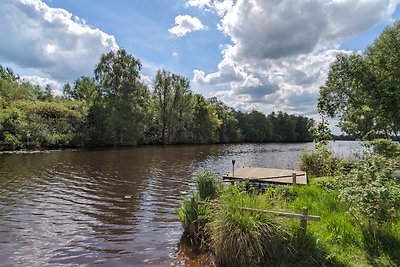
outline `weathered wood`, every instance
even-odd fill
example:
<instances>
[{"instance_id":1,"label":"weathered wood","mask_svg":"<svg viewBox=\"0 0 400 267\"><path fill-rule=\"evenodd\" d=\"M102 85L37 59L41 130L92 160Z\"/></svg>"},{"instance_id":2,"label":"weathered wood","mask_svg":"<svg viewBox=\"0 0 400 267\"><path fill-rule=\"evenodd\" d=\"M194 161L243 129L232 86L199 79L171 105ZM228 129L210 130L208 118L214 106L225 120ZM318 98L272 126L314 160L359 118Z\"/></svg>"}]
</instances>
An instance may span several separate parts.
<instances>
[{"instance_id":1,"label":"weathered wood","mask_svg":"<svg viewBox=\"0 0 400 267\"><path fill-rule=\"evenodd\" d=\"M303 235L305 235L307 228L307 219L306 221L303 217L301 220L300 229ZM308 214L308 208L304 207L303 209L302 207L302 214L303 216L307 216Z\"/></svg>"},{"instance_id":2,"label":"weathered wood","mask_svg":"<svg viewBox=\"0 0 400 267\"><path fill-rule=\"evenodd\" d=\"M304 185L308 183L307 182L306 172L290 170L278 169L268 168L264 168L247 167L243 168L235 169L235 173L229 173L222 178L227 181L248 180L251 182L267 183L288 184L300 184Z\"/></svg>"}]
</instances>

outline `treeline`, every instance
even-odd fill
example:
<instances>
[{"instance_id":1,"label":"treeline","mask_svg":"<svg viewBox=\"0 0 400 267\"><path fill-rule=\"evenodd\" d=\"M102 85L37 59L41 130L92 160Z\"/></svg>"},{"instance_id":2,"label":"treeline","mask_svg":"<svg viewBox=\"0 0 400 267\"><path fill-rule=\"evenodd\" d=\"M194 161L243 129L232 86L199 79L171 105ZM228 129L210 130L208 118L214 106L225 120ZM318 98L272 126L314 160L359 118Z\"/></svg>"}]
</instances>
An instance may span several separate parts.
<instances>
[{"instance_id":1,"label":"treeline","mask_svg":"<svg viewBox=\"0 0 400 267\"><path fill-rule=\"evenodd\" d=\"M150 88L143 83L140 75L141 65L139 60L122 49L102 55L94 70L94 77L82 76L72 83L64 85L63 96L54 96L49 86L44 90L23 80L10 69L0 67L0 150L45 147L108 146L119 146L143 144L195 144L241 142L297 142L312 141L308 129L314 124L313 120L302 116L289 115L281 112L265 115L257 111L246 113L237 111L215 98L205 99L202 95L193 93L190 88L188 79L165 70L159 70L156 75L154 85Z\"/></svg>"}]
</instances>

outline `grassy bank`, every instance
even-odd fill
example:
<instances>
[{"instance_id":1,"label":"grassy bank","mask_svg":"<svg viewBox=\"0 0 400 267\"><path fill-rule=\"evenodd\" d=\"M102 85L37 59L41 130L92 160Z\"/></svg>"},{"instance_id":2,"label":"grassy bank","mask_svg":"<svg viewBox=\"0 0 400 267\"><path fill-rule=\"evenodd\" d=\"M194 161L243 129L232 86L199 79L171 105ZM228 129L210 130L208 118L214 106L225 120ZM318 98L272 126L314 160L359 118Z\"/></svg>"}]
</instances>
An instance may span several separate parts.
<instances>
[{"instance_id":1,"label":"grassy bank","mask_svg":"<svg viewBox=\"0 0 400 267\"><path fill-rule=\"evenodd\" d=\"M190 240L196 249L206 251L213 255L216 266L400 266L400 194L399 179L393 176L393 169L398 167L398 147L395 147L395 153L385 156L375 147L369 155L365 154L358 162L347 162L336 159L330 159L331 154L324 151L323 158L314 151L307 160L307 166L313 165L314 171L332 175L321 178L311 179L310 184L306 186L281 186L267 189L261 192L252 189L245 183L222 187L217 177L210 173L204 173L196 176L197 189L193 193L193 197L184 201L182 207L178 210L184 229L184 237ZM303 207L308 207L309 214L320 216L321 220L317 222L309 222L306 234L301 233L299 219L278 218L268 213L255 211L251 209L300 213ZM321 160L328 163L319 170L315 167L321 164Z\"/></svg>"},{"instance_id":2,"label":"grassy bank","mask_svg":"<svg viewBox=\"0 0 400 267\"><path fill-rule=\"evenodd\" d=\"M351 266L400 266L400 221L398 220L382 224L378 231L366 222L348 212L347 205L340 200L338 189L332 189L332 178L314 179L309 186L299 187L285 187L271 190L268 194L274 194L273 199L279 199L276 203L286 210L291 210L299 214L302 207L308 207L310 214L314 214L321 217L321 221L317 222L310 222L307 230L308 242L313 242L311 251L301 250L304 254L297 255L308 263L315 265L323 265L324 261L330 262L334 265ZM289 229L296 229L299 223L295 220L285 222L290 225ZM398 217L400 214L399 208L396 212ZM271 199L270 196L265 196L266 200Z\"/></svg>"}]
</instances>

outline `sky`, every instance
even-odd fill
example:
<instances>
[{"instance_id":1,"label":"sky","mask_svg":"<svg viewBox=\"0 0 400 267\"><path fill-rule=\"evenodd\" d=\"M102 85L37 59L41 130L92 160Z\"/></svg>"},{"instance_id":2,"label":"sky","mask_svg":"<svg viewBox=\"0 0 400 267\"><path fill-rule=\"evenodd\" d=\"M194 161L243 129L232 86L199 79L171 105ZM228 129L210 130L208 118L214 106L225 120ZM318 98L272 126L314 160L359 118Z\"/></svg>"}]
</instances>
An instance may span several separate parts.
<instances>
[{"instance_id":1,"label":"sky","mask_svg":"<svg viewBox=\"0 0 400 267\"><path fill-rule=\"evenodd\" d=\"M324 84L330 65L338 53L350 53L354 51L363 51L377 38L384 28L400 18L400 0L145 0L2 0L0 7L0 64L4 67L10 67L24 79L43 86L48 84L60 95L64 83L73 81L83 75L93 76L93 70L102 53L122 48L142 62L142 78L151 88L157 69L165 69L190 79L192 91L202 94L206 97L216 97L238 110L246 111L257 110L267 113L281 110L292 114L318 117L316 105L320 86Z\"/></svg>"}]
</instances>

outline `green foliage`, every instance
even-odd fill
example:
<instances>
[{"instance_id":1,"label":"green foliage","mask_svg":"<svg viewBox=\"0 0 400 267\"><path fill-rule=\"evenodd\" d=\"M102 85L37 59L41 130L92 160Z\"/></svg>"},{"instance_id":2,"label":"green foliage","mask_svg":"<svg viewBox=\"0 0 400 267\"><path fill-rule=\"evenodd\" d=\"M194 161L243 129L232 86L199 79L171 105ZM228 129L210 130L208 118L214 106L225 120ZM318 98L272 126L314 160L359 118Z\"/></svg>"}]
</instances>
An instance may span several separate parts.
<instances>
[{"instance_id":1,"label":"green foliage","mask_svg":"<svg viewBox=\"0 0 400 267\"><path fill-rule=\"evenodd\" d=\"M300 158L300 169L307 172L308 175L312 177L331 176L335 174L338 169L346 163L342 160L341 160L333 155L331 150L329 150L324 144L318 144L314 150L308 150L304 151Z\"/></svg>"},{"instance_id":2,"label":"green foliage","mask_svg":"<svg viewBox=\"0 0 400 267\"><path fill-rule=\"evenodd\" d=\"M281 224L274 218L270 214L256 211L243 210L242 207L264 209L266 208L266 203L258 200L255 196L241 193L233 187L221 197L220 201L222 206L214 212L213 220L210 224L211 230L211 242L215 255L215 260L218 266L264 266L278 262L285 250L284 241L284 230Z\"/></svg>"},{"instance_id":3,"label":"green foliage","mask_svg":"<svg viewBox=\"0 0 400 267\"><path fill-rule=\"evenodd\" d=\"M235 113L234 109L226 105L222 102L213 97L208 100L215 109L217 113L218 118L222 121L222 123L219 128L219 140L221 143L234 142L239 142L242 138L241 134L241 130L238 124L239 123Z\"/></svg>"},{"instance_id":4,"label":"green foliage","mask_svg":"<svg viewBox=\"0 0 400 267\"><path fill-rule=\"evenodd\" d=\"M375 225L394 221L398 216L396 208L400 207L400 188L398 178L393 176L393 172L396 166L397 162L393 160L386 159L380 156L372 156L354 164L350 172L337 178L337 181L340 187L340 197L348 206L349 211L355 216L365 218L370 224Z\"/></svg>"},{"instance_id":5,"label":"green foliage","mask_svg":"<svg viewBox=\"0 0 400 267\"><path fill-rule=\"evenodd\" d=\"M98 96L98 89L92 78L86 76L82 76L74 82L73 86L72 86L68 83L64 85L63 92L64 96L69 99L74 100L84 101L85 102L87 106L91 106L94 102Z\"/></svg>"},{"instance_id":6,"label":"green foliage","mask_svg":"<svg viewBox=\"0 0 400 267\"><path fill-rule=\"evenodd\" d=\"M399 142L400 120L400 75L399 71L400 57L400 42L398 38L400 34L400 20L392 26L386 28L383 32L367 50L364 54L353 53L352 55L342 54L338 55L335 62L331 65L328 77L324 86L320 87L320 95L318 101L318 109L321 114L340 118L340 126L343 131L358 138L370 140L382 136L389 138L393 135Z\"/></svg>"},{"instance_id":7,"label":"green foliage","mask_svg":"<svg viewBox=\"0 0 400 267\"><path fill-rule=\"evenodd\" d=\"M312 179L310 186L284 187L270 188L266 195L266 200L272 202L275 207L300 212L302 207L308 207L310 214L321 216L321 221L308 223L307 234L304 238L299 238L297 230L298 226L298 220L286 220L289 228L293 234L288 237L291 248L292 256L283 260L282 266L398 266L400 262L400 252L397 248L400 244L400 220L382 224L379 231L361 221L348 213L348 205L339 196L338 183L331 177ZM396 206L396 213L400 215L400 209Z\"/></svg>"},{"instance_id":8,"label":"green foliage","mask_svg":"<svg viewBox=\"0 0 400 267\"><path fill-rule=\"evenodd\" d=\"M310 119L281 112L268 115L255 111L248 113L238 112L215 98L207 100L201 95L191 93L188 79L165 70L158 71L155 78L154 90L150 90L143 82L140 74L141 62L123 49L103 54L94 70L94 77L82 76L71 83L64 84L63 97L54 96L50 85L43 89L21 80L11 69L0 66L0 150L9 149L76 146L103 146L108 145L119 146L143 144L201 144L249 141L254 142L297 142L310 141L311 137L308 129L314 122Z\"/></svg>"},{"instance_id":9,"label":"green foliage","mask_svg":"<svg viewBox=\"0 0 400 267\"><path fill-rule=\"evenodd\" d=\"M333 140L331 133L331 132L328 126L328 121L327 123L326 119L322 118L321 122L316 126L311 128L310 130L313 140L316 144L321 144L326 146L327 145L329 141Z\"/></svg>"},{"instance_id":10,"label":"green foliage","mask_svg":"<svg viewBox=\"0 0 400 267\"><path fill-rule=\"evenodd\" d=\"M218 130L222 122L218 117L214 108L202 95L196 94L195 93L193 101L193 122L191 131L193 135L193 143L213 143L218 142Z\"/></svg>"},{"instance_id":11,"label":"green foliage","mask_svg":"<svg viewBox=\"0 0 400 267\"><path fill-rule=\"evenodd\" d=\"M223 188L223 184L221 180L214 174L208 171L201 171L203 172L199 172L194 175L194 179L196 183L196 188L200 198L200 200L209 200L214 199L217 197L221 194Z\"/></svg>"},{"instance_id":12,"label":"green foliage","mask_svg":"<svg viewBox=\"0 0 400 267\"><path fill-rule=\"evenodd\" d=\"M244 137L244 141L257 142L303 142L312 141L309 129L315 122L311 119L300 116L290 115L286 113L280 112L277 113L273 112L266 117L263 113L256 111L248 113L237 112L236 116L237 118L239 127Z\"/></svg>"},{"instance_id":13,"label":"green foliage","mask_svg":"<svg viewBox=\"0 0 400 267\"><path fill-rule=\"evenodd\" d=\"M177 209L177 211L182 227L184 231L183 236L191 242L192 244L201 248L205 248L208 244L209 236L209 232L207 228L207 223L209 222L210 212L206 205L200 204L199 203L200 198L196 195L193 195L191 198L187 198L182 201L181 207Z\"/></svg>"},{"instance_id":14,"label":"green foliage","mask_svg":"<svg viewBox=\"0 0 400 267\"><path fill-rule=\"evenodd\" d=\"M156 79L153 94L153 98L157 123L156 129L157 131L157 140L163 144L184 143L189 141L188 137L185 133L190 128L190 124L192 120L193 112L191 107L192 99L192 93L189 89L189 83L188 79L165 70L159 70L156 75Z\"/></svg>"},{"instance_id":15,"label":"green foliage","mask_svg":"<svg viewBox=\"0 0 400 267\"><path fill-rule=\"evenodd\" d=\"M4 149L10 150L22 148L22 145L18 137L8 132L4 132L3 135L3 141L0 141L0 148L3 147L4 147Z\"/></svg>"},{"instance_id":16,"label":"green foliage","mask_svg":"<svg viewBox=\"0 0 400 267\"><path fill-rule=\"evenodd\" d=\"M123 48L117 51L112 51L101 56L100 61L96 66L94 71L95 75L95 82L98 90L96 101L96 108L90 109L91 114L89 116L94 119L89 120L89 126L91 129L91 140L99 139L105 141L107 145L135 145L142 139L145 131L146 109L149 99L149 92L146 86L141 83L139 72L141 68L141 64L139 60L128 54ZM100 121L95 117L101 113L102 121Z\"/></svg>"},{"instance_id":17,"label":"green foliage","mask_svg":"<svg viewBox=\"0 0 400 267\"><path fill-rule=\"evenodd\" d=\"M367 148L372 148L372 152L378 155L388 158L399 159L400 157L400 145L396 143L389 139L374 139L374 140L367 142L364 146Z\"/></svg>"},{"instance_id":18,"label":"green foliage","mask_svg":"<svg viewBox=\"0 0 400 267\"><path fill-rule=\"evenodd\" d=\"M388 185L397 186L393 183L393 177L389 177L391 167L384 167L391 162L379 162L382 158L378 157L373 165L370 158L368 167L361 163L353 163L348 174L340 179L329 177L312 179L309 186L282 186L268 188L263 194L253 194L234 186L226 187L221 196L211 201L209 205L201 205L199 196L195 196L192 200L186 199L183 203L179 214L186 235L196 237L191 239L193 244L213 253L216 266L371 266L396 266L400 264L400 254L398 248L400 244L400 206L398 202L392 202L392 197L385 196L385 201L375 201L360 205L361 196L357 190L351 190L350 194L357 194L350 201L343 198L343 189L356 186L352 179L353 173L363 173L355 180L367 184L374 184L378 179L385 180L385 187L390 191ZM308 207L309 214L321 216L321 220L317 222L308 221L307 234L301 234L298 220L285 218L281 219L259 210L289 210L299 214L303 207ZM376 224L372 222L370 217L364 215L360 216L361 211L366 213L370 204L385 219ZM371 180L367 177L369 172L377 177ZM349 213L349 207L355 207L354 212ZM364 191L371 197L368 190ZM391 216L388 221L386 215Z\"/></svg>"}]
</instances>

